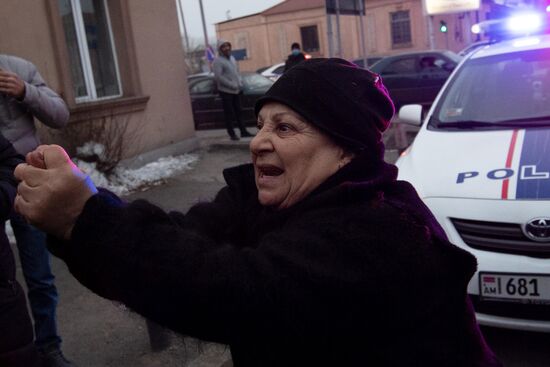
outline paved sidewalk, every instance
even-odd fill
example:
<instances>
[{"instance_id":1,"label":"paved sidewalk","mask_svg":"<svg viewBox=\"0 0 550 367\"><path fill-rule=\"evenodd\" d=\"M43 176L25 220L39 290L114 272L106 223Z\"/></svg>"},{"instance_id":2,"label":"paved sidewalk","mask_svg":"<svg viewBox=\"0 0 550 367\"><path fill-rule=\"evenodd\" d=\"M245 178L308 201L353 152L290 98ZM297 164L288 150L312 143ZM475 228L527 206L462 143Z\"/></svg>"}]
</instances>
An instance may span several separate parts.
<instances>
[{"instance_id":1,"label":"paved sidewalk","mask_svg":"<svg viewBox=\"0 0 550 367\"><path fill-rule=\"evenodd\" d=\"M196 367L220 367L230 360L229 350L225 346L207 343L198 343L195 339L181 337L171 333L165 334L170 346L159 352L152 352L145 320L122 305L100 298L79 284L70 274L64 263L53 257L52 262L60 297L58 309L58 322L60 334L64 340L63 349L67 357L81 367L101 367L105 366L120 367L169 367L173 366ZM169 179L162 185L128 196L128 200L144 198L168 210L186 211L189 207L199 201L212 199L217 191L224 185L222 170L227 167L251 161L248 146L251 139L247 138L236 141L230 141L224 129L197 132L201 142L201 148L192 154L197 154L199 158L192 169ZM394 161L397 157L397 150L388 149L387 160ZM22 279L19 268L19 279L23 285Z\"/></svg>"}]
</instances>

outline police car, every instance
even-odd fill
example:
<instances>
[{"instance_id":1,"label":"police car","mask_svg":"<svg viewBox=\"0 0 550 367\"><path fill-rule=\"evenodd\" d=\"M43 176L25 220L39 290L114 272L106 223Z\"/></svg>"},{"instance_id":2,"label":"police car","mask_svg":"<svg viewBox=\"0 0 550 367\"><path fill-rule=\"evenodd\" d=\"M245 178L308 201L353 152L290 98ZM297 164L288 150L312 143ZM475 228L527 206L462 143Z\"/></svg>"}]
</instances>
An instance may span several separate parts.
<instances>
[{"instance_id":1,"label":"police car","mask_svg":"<svg viewBox=\"0 0 550 367\"><path fill-rule=\"evenodd\" d=\"M427 114L413 143L398 159L399 179L411 182L446 232L451 242L469 251L477 257L478 270L469 284L468 291L473 301L479 323L490 326L535 331L550 332L550 35L534 35L509 39L499 39L472 52L459 64L442 89ZM420 125L422 110L421 105L406 105L399 112L399 121Z\"/></svg>"}]
</instances>

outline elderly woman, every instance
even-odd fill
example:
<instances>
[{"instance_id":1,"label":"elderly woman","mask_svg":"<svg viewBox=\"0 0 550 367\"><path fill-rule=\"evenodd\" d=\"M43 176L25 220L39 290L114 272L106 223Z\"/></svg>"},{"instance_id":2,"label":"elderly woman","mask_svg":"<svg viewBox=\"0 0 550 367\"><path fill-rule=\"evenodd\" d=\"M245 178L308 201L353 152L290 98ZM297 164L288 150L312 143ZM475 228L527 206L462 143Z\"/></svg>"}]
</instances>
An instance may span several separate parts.
<instances>
[{"instance_id":1,"label":"elderly woman","mask_svg":"<svg viewBox=\"0 0 550 367\"><path fill-rule=\"evenodd\" d=\"M103 297L120 301L145 316L182 333L230 345L235 366L494 366L500 365L485 344L466 294L466 286L476 267L475 258L446 241L444 233L408 183L396 181L396 168L384 162L381 133L386 129L395 109L377 75L339 59L316 59L302 63L284 74L256 105L259 132L250 143L253 164L224 170L227 184L211 203L197 204L186 213L166 212L142 199L128 204L105 190L98 190L71 162L60 146L44 146L27 157L28 164L17 167L16 175L21 181L15 208L32 222L50 233L50 249L67 263L71 272L83 284Z\"/></svg>"}]
</instances>

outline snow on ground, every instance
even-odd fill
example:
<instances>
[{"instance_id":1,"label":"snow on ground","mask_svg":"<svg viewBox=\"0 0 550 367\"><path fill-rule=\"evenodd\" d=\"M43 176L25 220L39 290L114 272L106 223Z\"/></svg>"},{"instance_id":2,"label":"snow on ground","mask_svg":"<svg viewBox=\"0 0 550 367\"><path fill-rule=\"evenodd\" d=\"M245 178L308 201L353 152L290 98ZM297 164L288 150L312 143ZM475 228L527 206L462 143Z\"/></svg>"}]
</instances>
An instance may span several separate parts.
<instances>
[{"instance_id":1,"label":"snow on ground","mask_svg":"<svg viewBox=\"0 0 550 367\"><path fill-rule=\"evenodd\" d=\"M156 161L145 165L137 169L131 169L120 167L116 167L112 173L108 176L97 170L95 162L88 162L78 158L84 158L89 157L103 161L107 159L107 152L104 145L93 141L89 141L76 149L77 153L76 158L72 161L84 172L89 175L96 186L103 187L121 196L126 195L134 191L161 184L163 180L175 174L180 173L191 168L191 166L199 157L194 154L185 154L174 157L173 156L163 157Z\"/></svg>"},{"instance_id":2,"label":"snow on ground","mask_svg":"<svg viewBox=\"0 0 550 367\"><path fill-rule=\"evenodd\" d=\"M192 168L192 164L197 161L198 157L196 154L184 154L184 155L164 157L136 169L131 169L120 167L116 167L111 175L107 176L97 170L95 162L89 163L74 158L75 164L84 172L89 175L96 186L103 187L121 196L126 195L134 191L160 184L167 178L183 172Z\"/></svg>"}]
</instances>

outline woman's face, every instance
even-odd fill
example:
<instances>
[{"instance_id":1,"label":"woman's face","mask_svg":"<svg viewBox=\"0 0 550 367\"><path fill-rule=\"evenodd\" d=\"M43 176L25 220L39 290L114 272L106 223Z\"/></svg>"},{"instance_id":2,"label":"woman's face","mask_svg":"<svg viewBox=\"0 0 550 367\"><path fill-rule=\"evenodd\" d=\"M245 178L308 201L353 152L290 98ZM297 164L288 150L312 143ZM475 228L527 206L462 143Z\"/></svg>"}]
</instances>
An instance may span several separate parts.
<instances>
[{"instance_id":1,"label":"woman's face","mask_svg":"<svg viewBox=\"0 0 550 367\"><path fill-rule=\"evenodd\" d=\"M262 205L275 207L280 209L288 207L301 200L339 169L344 164L348 163L351 158L344 150L333 142L328 136L306 121L298 114L288 107L279 103L272 102L263 106L258 117L258 134L252 139L250 146L255 172L255 177L259 200Z\"/></svg>"}]
</instances>

